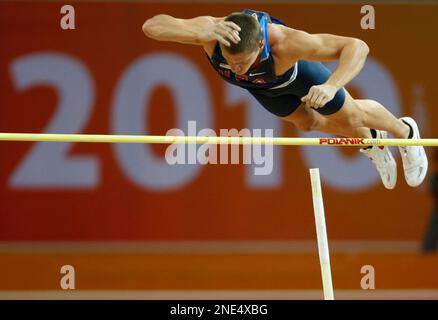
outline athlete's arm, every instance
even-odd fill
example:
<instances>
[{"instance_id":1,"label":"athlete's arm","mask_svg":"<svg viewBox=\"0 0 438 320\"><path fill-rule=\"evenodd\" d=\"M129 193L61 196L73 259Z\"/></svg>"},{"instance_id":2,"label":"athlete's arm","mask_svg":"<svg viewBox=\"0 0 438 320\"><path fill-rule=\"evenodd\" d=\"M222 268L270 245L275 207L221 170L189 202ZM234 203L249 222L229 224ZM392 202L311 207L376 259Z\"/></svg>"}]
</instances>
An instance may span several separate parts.
<instances>
[{"instance_id":1,"label":"athlete's arm","mask_svg":"<svg viewBox=\"0 0 438 320\"><path fill-rule=\"evenodd\" d=\"M279 56L288 56L293 60L301 59L315 61L326 61L339 60L339 64L328 80L322 85L312 87L307 96L303 97L303 101L314 107L321 107L327 102L331 100L339 89L344 86L349 82L359 73L363 66L369 53L369 49L366 43L360 39L327 34L310 34L306 32L285 27L278 30L282 41L278 41L277 49Z\"/></svg>"},{"instance_id":2,"label":"athlete's arm","mask_svg":"<svg viewBox=\"0 0 438 320\"><path fill-rule=\"evenodd\" d=\"M183 19L177 18L164 14L159 14L145 21L142 28L145 35L156 40L163 41L170 41L188 44L199 45L204 46L212 43L218 41L227 46L230 46L230 40L237 43L240 39L238 35L240 27L234 23L229 21L224 21L223 16L222 18L207 16L201 16L190 19Z\"/></svg>"}]
</instances>

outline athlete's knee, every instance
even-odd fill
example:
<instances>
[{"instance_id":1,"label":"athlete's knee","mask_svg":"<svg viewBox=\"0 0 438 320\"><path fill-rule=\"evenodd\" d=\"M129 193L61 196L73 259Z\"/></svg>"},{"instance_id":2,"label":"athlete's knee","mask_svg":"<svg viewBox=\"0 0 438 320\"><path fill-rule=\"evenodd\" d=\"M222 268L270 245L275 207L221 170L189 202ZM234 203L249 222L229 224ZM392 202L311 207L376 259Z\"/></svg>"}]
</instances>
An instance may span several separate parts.
<instances>
[{"instance_id":1,"label":"athlete's knee","mask_svg":"<svg viewBox=\"0 0 438 320\"><path fill-rule=\"evenodd\" d=\"M378 102L374 100L368 99L355 99L356 107L359 119L361 121L360 126L366 126L367 121L368 122L369 118L374 116L376 108L379 108L383 106Z\"/></svg>"},{"instance_id":2,"label":"athlete's knee","mask_svg":"<svg viewBox=\"0 0 438 320\"><path fill-rule=\"evenodd\" d=\"M295 124L297 128L301 131L307 131L305 132L314 131L314 127L313 123L306 123L300 122Z\"/></svg>"},{"instance_id":3,"label":"athlete's knee","mask_svg":"<svg viewBox=\"0 0 438 320\"><path fill-rule=\"evenodd\" d=\"M363 127L365 124L365 114L362 112L358 112L354 114L348 119L348 126L351 128L356 128Z\"/></svg>"},{"instance_id":4,"label":"athlete's knee","mask_svg":"<svg viewBox=\"0 0 438 320\"><path fill-rule=\"evenodd\" d=\"M344 105L344 110L349 110L342 115L343 116L336 118L336 122L345 127L352 128L356 128L365 126L367 114L366 108L358 101L353 99L345 100L348 105Z\"/></svg>"},{"instance_id":5,"label":"athlete's knee","mask_svg":"<svg viewBox=\"0 0 438 320\"><path fill-rule=\"evenodd\" d=\"M311 131L318 131L318 129L321 125L321 116L315 112L311 111L313 112L309 112L308 117L301 119L295 123L295 124L299 130L308 132Z\"/></svg>"}]
</instances>

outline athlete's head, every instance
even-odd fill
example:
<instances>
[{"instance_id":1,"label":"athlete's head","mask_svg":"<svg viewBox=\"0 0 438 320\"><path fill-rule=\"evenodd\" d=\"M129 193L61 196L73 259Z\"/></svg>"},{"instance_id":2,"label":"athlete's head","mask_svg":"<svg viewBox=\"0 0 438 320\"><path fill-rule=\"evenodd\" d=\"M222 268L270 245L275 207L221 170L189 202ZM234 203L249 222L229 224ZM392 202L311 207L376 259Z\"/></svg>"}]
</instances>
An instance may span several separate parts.
<instances>
[{"instance_id":1,"label":"athlete's head","mask_svg":"<svg viewBox=\"0 0 438 320\"><path fill-rule=\"evenodd\" d=\"M263 39L259 23L256 17L248 14L240 13L233 13L225 18L225 21L230 21L236 23L241 29L239 36L241 40L237 43L230 41L230 46L226 46L221 44L221 48L223 56L227 61L231 67L233 72L240 74L246 73L257 58L263 45Z\"/></svg>"}]
</instances>

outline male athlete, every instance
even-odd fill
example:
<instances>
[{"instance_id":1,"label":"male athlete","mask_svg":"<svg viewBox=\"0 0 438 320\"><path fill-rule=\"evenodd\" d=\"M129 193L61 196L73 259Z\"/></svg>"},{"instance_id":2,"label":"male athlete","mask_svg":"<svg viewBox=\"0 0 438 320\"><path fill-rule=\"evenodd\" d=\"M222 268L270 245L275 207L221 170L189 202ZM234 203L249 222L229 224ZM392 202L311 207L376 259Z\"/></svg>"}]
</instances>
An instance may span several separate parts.
<instances>
[{"instance_id":1,"label":"male athlete","mask_svg":"<svg viewBox=\"0 0 438 320\"><path fill-rule=\"evenodd\" d=\"M379 103L373 100L353 99L344 86L356 76L362 68L369 52L367 44L360 39L328 34L311 34L287 27L283 22L267 13L248 9L225 17L198 16L192 19L181 19L163 14L157 15L144 22L142 29L146 36L161 41L171 41L202 46L212 66L225 81L246 89L254 96L265 109L279 117L291 122L301 130L308 131L319 131L346 137L386 138L388 132L396 138L406 138L419 139L420 135L416 122L410 117L396 118ZM399 147L407 184L413 187L420 185L426 176L428 161L424 148L416 146ZM369 146L359 150L370 158L375 165L386 189L394 189L397 179L397 170L396 163L388 147ZM320 61L340 60L336 69L332 74Z\"/></svg>"}]
</instances>

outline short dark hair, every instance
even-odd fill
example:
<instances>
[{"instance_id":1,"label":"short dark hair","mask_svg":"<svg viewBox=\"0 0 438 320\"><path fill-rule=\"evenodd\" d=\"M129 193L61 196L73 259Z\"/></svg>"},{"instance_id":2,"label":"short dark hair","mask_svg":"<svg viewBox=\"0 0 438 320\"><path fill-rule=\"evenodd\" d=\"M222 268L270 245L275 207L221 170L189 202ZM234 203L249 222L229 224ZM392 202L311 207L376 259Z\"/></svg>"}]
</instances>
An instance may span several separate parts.
<instances>
[{"instance_id":1,"label":"short dark hair","mask_svg":"<svg viewBox=\"0 0 438 320\"><path fill-rule=\"evenodd\" d=\"M230 46L224 46L228 52L232 54L245 52L246 53L252 52L258 49L260 41L262 37L260 26L257 19L250 15L238 12L240 13L233 13L229 15L225 18L225 21L230 21L235 23L242 29L239 32L240 41L237 44L231 41L230 41Z\"/></svg>"}]
</instances>

